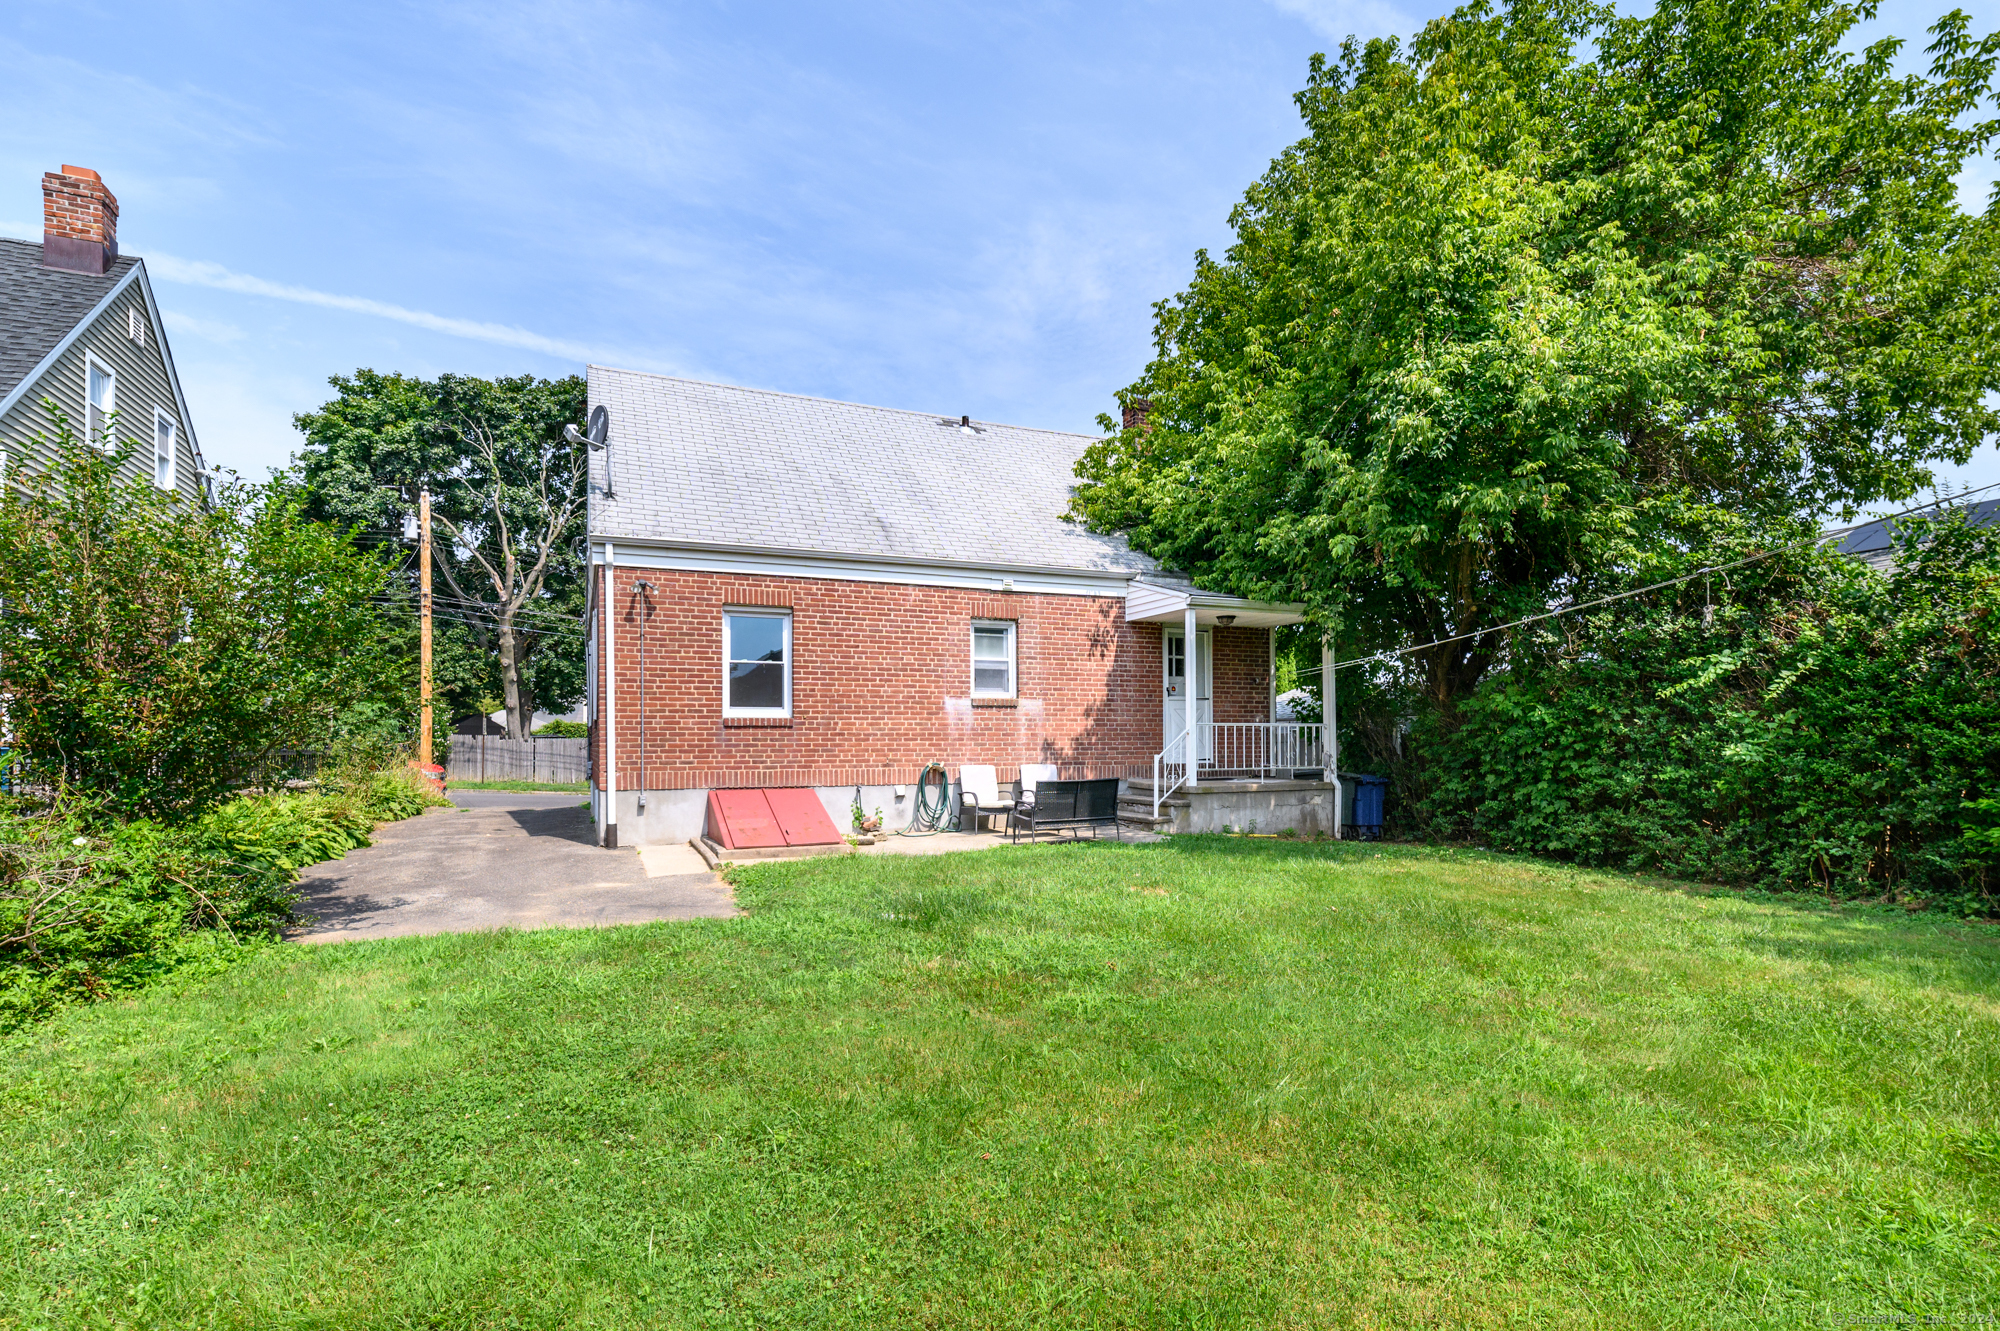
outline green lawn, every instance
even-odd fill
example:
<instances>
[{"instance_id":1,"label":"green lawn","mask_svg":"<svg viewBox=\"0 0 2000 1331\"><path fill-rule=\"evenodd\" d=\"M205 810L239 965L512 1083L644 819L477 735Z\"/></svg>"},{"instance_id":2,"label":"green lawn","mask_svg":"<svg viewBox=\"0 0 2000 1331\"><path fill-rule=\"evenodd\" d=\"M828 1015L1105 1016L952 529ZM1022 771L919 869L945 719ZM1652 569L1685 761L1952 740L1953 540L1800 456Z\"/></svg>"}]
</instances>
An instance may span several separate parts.
<instances>
[{"instance_id":1,"label":"green lawn","mask_svg":"<svg viewBox=\"0 0 2000 1331\"><path fill-rule=\"evenodd\" d=\"M1051 846L932 858L825 858L741 871L742 920L277 948L222 976L70 1013L0 1044L0 1242L6 1248L0 1327L802 1327L1841 1326L1856 1317L2000 1314L2000 935L1990 927L1693 894L1504 858L1192 837L1159 846Z\"/></svg>"},{"instance_id":2,"label":"green lawn","mask_svg":"<svg viewBox=\"0 0 2000 1331\"><path fill-rule=\"evenodd\" d=\"M517 792L545 791L575 793L587 793L589 789L587 782L563 783L537 782L528 780L500 779L485 781L450 779L447 787L451 790L483 790Z\"/></svg>"}]
</instances>

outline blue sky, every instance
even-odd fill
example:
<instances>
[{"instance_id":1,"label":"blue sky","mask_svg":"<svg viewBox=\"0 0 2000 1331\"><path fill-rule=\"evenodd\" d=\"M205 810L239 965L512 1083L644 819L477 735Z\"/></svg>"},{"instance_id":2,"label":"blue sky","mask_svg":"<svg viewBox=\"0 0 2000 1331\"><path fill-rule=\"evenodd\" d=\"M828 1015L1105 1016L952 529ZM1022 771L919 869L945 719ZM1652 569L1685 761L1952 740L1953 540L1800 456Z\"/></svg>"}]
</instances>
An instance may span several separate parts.
<instances>
[{"instance_id":1,"label":"blue sky","mask_svg":"<svg viewBox=\"0 0 2000 1331\"><path fill-rule=\"evenodd\" d=\"M974 4L879 0L871 5L530 3L304 6L13 0L0 32L0 233L40 238L40 172L66 162L98 169L121 201L121 249L148 258L206 453L251 475L285 461L298 442L289 417L326 399L326 376L363 366L414 373L570 374L588 360L830 397L1084 431L1147 359L1151 303L1183 285L1197 247L1224 247L1228 207L1298 129L1291 102L1309 56L1345 35L1407 34L1444 7L1314 0ZM1938 5L1889 5L1873 28L1919 39ZM2000 457L1989 444L1958 482L2000 482ZM1968 6L1980 31L2000 25L2000 0ZM1983 167L1966 191L1981 203L1993 172Z\"/></svg>"}]
</instances>

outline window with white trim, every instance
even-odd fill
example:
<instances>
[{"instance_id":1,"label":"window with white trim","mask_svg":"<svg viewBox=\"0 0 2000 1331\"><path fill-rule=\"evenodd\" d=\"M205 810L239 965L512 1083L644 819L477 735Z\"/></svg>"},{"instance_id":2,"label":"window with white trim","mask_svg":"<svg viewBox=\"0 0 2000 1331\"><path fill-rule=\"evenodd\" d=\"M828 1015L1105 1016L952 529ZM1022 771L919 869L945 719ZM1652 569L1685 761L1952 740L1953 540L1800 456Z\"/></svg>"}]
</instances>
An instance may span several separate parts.
<instances>
[{"instance_id":1,"label":"window with white trim","mask_svg":"<svg viewBox=\"0 0 2000 1331\"><path fill-rule=\"evenodd\" d=\"M86 442L108 449L113 445L107 433L109 416L116 410L116 388L114 372L91 355L86 354L86 397L84 422Z\"/></svg>"},{"instance_id":2,"label":"window with white trim","mask_svg":"<svg viewBox=\"0 0 2000 1331\"><path fill-rule=\"evenodd\" d=\"M789 717L791 709L791 615L788 611L730 610L724 612L724 715L744 717Z\"/></svg>"},{"instance_id":3,"label":"window with white trim","mask_svg":"<svg viewBox=\"0 0 2000 1331\"><path fill-rule=\"evenodd\" d=\"M972 696L1010 698L1016 695L1016 624L1008 621L973 621L971 629Z\"/></svg>"},{"instance_id":4,"label":"window with white trim","mask_svg":"<svg viewBox=\"0 0 2000 1331\"><path fill-rule=\"evenodd\" d=\"M154 459L154 481L159 488L169 490L175 488L177 468L177 421L162 408L155 408Z\"/></svg>"}]
</instances>

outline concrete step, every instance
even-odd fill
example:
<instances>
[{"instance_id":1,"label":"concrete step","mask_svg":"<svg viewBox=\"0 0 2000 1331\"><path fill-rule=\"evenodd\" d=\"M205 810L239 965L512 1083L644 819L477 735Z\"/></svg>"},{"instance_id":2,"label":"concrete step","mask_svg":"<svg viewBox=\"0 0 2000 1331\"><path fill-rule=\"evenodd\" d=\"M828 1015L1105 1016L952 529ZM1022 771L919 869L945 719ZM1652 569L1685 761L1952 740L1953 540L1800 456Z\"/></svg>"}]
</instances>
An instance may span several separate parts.
<instances>
[{"instance_id":1,"label":"concrete step","mask_svg":"<svg viewBox=\"0 0 2000 1331\"><path fill-rule=\"evenodd\" d=\"M1150 815L1153 807L1153 802L1150 796L1141 798L1121 797L1119 807L1121 814L1127 810L1142 811ZM1160 801L1161 809L1176 807L1184 808L1189 807L1190 801L1186 798L1177 794Z\"/></svg>"}]
</instances>

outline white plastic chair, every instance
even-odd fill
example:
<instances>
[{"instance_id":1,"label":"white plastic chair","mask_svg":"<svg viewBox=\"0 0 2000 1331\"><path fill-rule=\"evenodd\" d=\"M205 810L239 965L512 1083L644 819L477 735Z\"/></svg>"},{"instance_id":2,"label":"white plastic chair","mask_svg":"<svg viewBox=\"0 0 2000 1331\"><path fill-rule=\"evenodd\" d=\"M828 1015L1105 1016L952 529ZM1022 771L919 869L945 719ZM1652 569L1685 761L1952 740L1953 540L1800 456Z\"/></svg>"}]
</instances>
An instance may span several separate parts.
<instances>
[{"instance_id":1,"label":"white plastic chair","mask_svg":"<svg viewBox=\"0 0 2000 1331\"><path fill-rule=\"evenodd\" d=\"M1021 803L1032 803L1035 786L1041 781L1052 781L1060 779L1058 766L1054 764L1023 764L1020 769Z\"/></svg>"},{"instance_id":2,"label":"white plastic chair","mask_svg":"<svg viewBox=\"0 0 2000 1331\"><path fill-rule=\"evenodd\" d=\"M996 768L991 765L963 764L959 770L962 805L972 805L978 815L1010 813L1013 805L1003 801L999 793Z\"/></svg>"}]
</instances>

